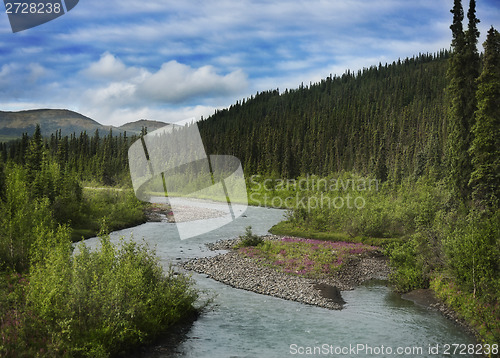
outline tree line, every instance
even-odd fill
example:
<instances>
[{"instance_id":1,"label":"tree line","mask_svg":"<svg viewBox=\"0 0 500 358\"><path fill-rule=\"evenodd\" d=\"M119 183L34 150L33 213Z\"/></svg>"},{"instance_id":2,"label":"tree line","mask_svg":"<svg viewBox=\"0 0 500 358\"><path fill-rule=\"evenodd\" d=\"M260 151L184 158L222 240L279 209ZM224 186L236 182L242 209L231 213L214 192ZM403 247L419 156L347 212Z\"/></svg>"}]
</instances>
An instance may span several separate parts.
<instances>
[{"instance_id":1,"label":"tree line","mask_svg":"<svg viewBox=\"0 0 500 358\"><path fill-rule=\"evenodd\" d=\"M3 163L11 162L26 166L31 173L37 173L42 167L42 163L50 161L58 164L63 172L70 173L83 181L90 182L94 181L102 185L121 186L130 184L128 161L128 149L131 144L138 139L139 135L128 136L126 132L114 136L111 129L108 134L103 136L96 130L91 136L85 131L78 134L74 133L69 136L62 136L60 130L45 139L41 135L40 125L37 125L33 134L24 133L20 139L10 142L0 143L0 158ZM143 133L147 133L147 129L143 127ZM28 179L35 179L33 176Z\"/></svg>"},{"instance_id":2,"label":"tree line","mask_svg":"<svg viewBox=\"0 0 500 358\"><path fill-rule=\"evenodd\" d=\"M353 171L364 175L373 174L383 181L390 179L397 183L404 177L411 176L418 177L424 174L440 175L443 171L443 157L446 139L446 102L445 91L447 84L446 74L450 52L445 50L435 54L423 54L388 64L375 66L361 70L356 73L348 71L341 76L331 76L317 83L282 92L278 89L259 93L224 110L217 111L214 115L198 123L208 153L236 155L243 162L245 173L291 178L307 174L327 175L332 172Z\"/></svg>"},{"instance_id":3,"label":"tree line","mask_svg":"<svg viewBox=\"0 0 500 358\"><path fill-rule=\"evenodd\" d=\"M47 357L105 357L132 354L140 346L151 343L175 323L192 318L198 310L193 306L198 296L190 278L184 275L164 270L154 252L146 246L130 241L113 244L106 232L126 226L132 226L144 221L144 205L137 200L132 190L95 190L83 188L84 183L103 185L127 185L128 164L127 153L129 138L125 135L116 137L111 134L100 138L98 132L91 138L85 133L64 137L58 132L48 138L43 138L39 125L31 136L25 135L19 140L1 146L2 160L0 164L0 357L32 356ZM81 240L83 235L95 236L100 228L100 247L90 250L82 240L75 251L71 241Z\"/></svg>"},{"instance_id":4,"label":"tree line","mask_svg":"<svg viewBox=\"0 0 500 358\"><path fill-rule=\"evenodd\" d=\"M263 91L197 122L207 153L233 155L240 159L246 175L259 174L266 178L297 178L312 175L323 177L337 175L377 178L382 184L382 191L370 193L365 210L296 210L291 213L292 222L325 231L342 230L353 237L378 236L402 236L401 242L392 244L387 253L394 267L394 283L404 290L430 286L459 313L474 323L482 338L488 341L498 340L499 318L500 266L500 34L492 27L488 32L482 55L476 50L479 36L474 0L469 1L467 29L462 25L465 16L461 1L454 0L451 49L432 54L424 54L328 78L293 89ZM0 256L12 260L6 264L19 270L29 266L27 251L37 234L33 228L51 213L59 223L75 222L72 205L80 207L83 180L103 185L130 185L127 149L140 136L88 134L84 132L62 137L60 131L49 138L42 138L38 127L34 134L0 146L0 210L2 214ZM37 199L35 207L27 204L32 197Z\"/></svg>"}]
</instances>

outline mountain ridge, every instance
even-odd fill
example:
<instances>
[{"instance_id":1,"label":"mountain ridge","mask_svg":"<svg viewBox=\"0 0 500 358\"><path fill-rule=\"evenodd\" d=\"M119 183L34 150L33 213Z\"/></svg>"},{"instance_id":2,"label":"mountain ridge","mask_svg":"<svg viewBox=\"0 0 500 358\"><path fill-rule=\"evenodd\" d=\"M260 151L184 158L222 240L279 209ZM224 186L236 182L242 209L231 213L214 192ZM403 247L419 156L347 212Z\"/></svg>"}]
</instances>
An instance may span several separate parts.
<instances>
[{"instance_id":1,"label":"mountain ridge","mask_svg":"<svg viewBox=\"0 0 500 358\"><path fill-rule=\"evenodd\" d=\"M55 109L44 108L40 109L35 109L16 111L0 111L0 142L2 137L12 139L19 138L25 133L31 135L34 131L37 124L40 124L42 135L49 136L60 130L62 135L80 134L85 131L90 134L98 130L99 133L106 134L111 130L116 134L124 133L137 134L141 132L142 127L146 127L150 130L158 129L168 124L164 122L142 119L119 126L119 127L101 124L91 118L74 111L67 109Z\"/></svg>"}]
</instances>

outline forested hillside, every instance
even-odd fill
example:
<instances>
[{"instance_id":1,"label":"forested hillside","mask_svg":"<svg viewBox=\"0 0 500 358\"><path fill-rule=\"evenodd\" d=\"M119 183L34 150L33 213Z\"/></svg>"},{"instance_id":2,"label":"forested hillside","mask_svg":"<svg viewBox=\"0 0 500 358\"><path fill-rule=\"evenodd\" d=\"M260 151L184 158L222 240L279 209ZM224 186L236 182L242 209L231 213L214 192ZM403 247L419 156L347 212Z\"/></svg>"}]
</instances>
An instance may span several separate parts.
<instances>
[{"instance_id":1,"label":"forested hillside","mask_svg":"<svg viewBox=\"0 0 500 358\"><path fill-rule=\"evenodd\" d=\"M138 201L132 190L120 187L102 188L103 184L124 185L129 177L127 155L129 140L125 135L99 137L98 132L91 138L85 133L63 137L60 132L48 138L42 138L39 125L32 135L1 146L2 160L0 164L0 357L97 357L120 356L152 341L172 325L189 317L196 312L193 304L198 296L187 276L163 269L153 251L145 245L122 241L121 245L112 244L106 232L132 226L144 222L144 204ZM82 242L75 251L71 241L95 235L100 231L100 247L92 251ZM98 186L84 188L84 184Z\"/></svg>"},{"instance_id":2,"label":"forested hillside","mask_svg":"<svg viewBox=\"0 0 500 358\"><path fill-rule=\"evenodd\" d=\"M4 163L10 161L23 165L28 162L34 148L30 148L30 142L37 143L37 168L43 168L42 162L56 162L64 172L74 174L82 181L94 181L102 185L131 185L128 166L128 147L140 137L136 135L128 136L126 132L115 135L111 129L107 135L100 135L97 129L91 136L85 131L80 133L63 136L59 130L48 137L42 138L39 126L32 135L24 134L21 139L6 143L0 143L0 157Z\"/></svg>"},{"instance_id":3,"label":"forested hillside","mask_svg":"<svg viewBox=\"0 0 500 358\"><path fill-rule=\"evenodd\" d=\"M294 178L302 174L326 175L333 172L354 171L360 174L371 174L382 180L391 179L398 181L410 175L419 176L425 173L439 173L446 140L446 117L447 109L445 96L448 50L435 54L423 54L413 58L373 67L355 73L348 71L340 77L331 76L317 83L281 92L275 90L262 92L197 122L208 154L233 154L241 160L246 174L271 174L286 178ZM44 145L49 156L57 159L58 163L85 180L96 180L108 185L126 182L128 174L127 149L138 137L120 133L116 135L84 132L64 135L57 131L47 138ZM0 144L3 161L10 159L22 164L31 133L25 133L19 141Z\"/></svg>"},{"instance_id":4,"label":"forested hillside","mask_svg":"<svg viewBox=\"0 0 500 358\"><path fill-rule=\"evenodd\" d=\"M391 179L397 181L409 175L419 176L433 169L439 171L446 140L446 104L445 95L448 52L444 51L437 54L424 54L387 65L380 64L356 73L348 71L342 76L331 76L317 83L282 92L276 90L259 93L254 97L237 103L228 109L219 111L209 118L198 123L208 153L233 154L242 161L246 173L272 174L287 178L293 178L301 174L314 174L323 175L344 170L376 175L380 180Z\"/></svg>"},{"instance_id":5,"label":"forested hillside","mask_svg":"<svg viewBox=\"0 0 500 358\"><path fill-rule=\"evenodd\" d=\"M481 56L477 50L478 35L474 1L469 1L468 29L463 28L464 13L460 0L454 0L451 51L427 54L336 76L330 76L319 82L293 89L263 91L198 122L207 154L233 155L240 159L248 179L250 202L259 205L271 204L289 209L287 222L281 224L282 234L360 242L381 245L392 266L391 282L399 292L428 287L470 325L483 343L496 343L500 336L500 123L500 33L491 27ZM39 216L54 219L48 228L60 224L83 230L96 217L107 216L119 222L132 212L141 213L141 207L130 189L124 195L121 206L94 193L82 196L82 181L96 185L131 186L127 154L129 146L140 137L85 132L63 136L60 130L43 139L39 126L33 135L24 134L21 140L0 144L0 213L4 219L0 228L0 267L22 271L31 265L32 256L28 250L40 235L35 229ZM320 188L272 187L281 179L344 183L340 189ZM348 183L365 183L369 179L370 189L360 189ZM253 181L253 174L259 174L262 181ZM26 205L31 199L40 207ZM262 185L263 180L271 183L270 187ZM377 183L371 191L372 179Z\"/></svg>"}]
</instances>

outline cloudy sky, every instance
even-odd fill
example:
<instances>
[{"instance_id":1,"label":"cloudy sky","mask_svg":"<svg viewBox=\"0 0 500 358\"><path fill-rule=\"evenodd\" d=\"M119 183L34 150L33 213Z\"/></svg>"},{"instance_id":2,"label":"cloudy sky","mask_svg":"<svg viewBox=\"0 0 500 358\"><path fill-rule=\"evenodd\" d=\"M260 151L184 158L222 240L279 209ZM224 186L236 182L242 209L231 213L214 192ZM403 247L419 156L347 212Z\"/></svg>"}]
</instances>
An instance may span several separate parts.
<instances>
[{"instance_id":1,"label":"cloudy sky","mask_svg":"<svg viewBox=\"0 0 500 358\"><path fill-rule=\"evenodd\" d=\"M10 111L37 108L67 108L88 116L103 124L119 125L143 118L172 122L209 116L217 108L224 108L259 91L274 89L296 88L302 83L316 82L330 74L341 75L347 69L355 70L412 56L419 53L435 52L449 47L452 0L271 0L206 0L202 1L136 0L80 0L79 4L67 14L46 24L13 34L4 7L0 4L0 110ZM481 44L490 25L500 30L500 0L477 0L477 15L480 20ZM462 1L467 12L468 1Z\"/></svg>"}]
</instances>

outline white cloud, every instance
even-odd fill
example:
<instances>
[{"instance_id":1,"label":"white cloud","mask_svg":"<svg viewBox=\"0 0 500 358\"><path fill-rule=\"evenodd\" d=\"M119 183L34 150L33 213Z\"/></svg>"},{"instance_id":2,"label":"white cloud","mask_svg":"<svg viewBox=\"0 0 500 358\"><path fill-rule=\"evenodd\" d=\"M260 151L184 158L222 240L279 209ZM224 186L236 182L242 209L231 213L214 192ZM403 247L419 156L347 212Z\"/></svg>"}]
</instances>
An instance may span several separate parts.
<instances>
[{"instance_id":1,"label":"white cloud","mask_svg":"<svg viewBox=\"0 0 500 358\"><path fill-rule=\"evenodd\" d=\"M30 72L28 77L30 82L35 82L40 78L46 75L47 71L44 67L37 63L31 63L27 66Z\"/></svg>"},{"instance_id":2,"label":"white cloud","mask_svg":"<svg viewBox=\"0 0 500 358\"><path fill-rule=\"evenodd\" d=\"M95 106L120 106L131 107L146 102L152 102L170 104L188 102L200 97L211 98L235 94L245 89L248 85L246 75L240 70L236 70L226 75L219 75L213 66L204 66L196 68L174 61L165 62L158 71L152 73L143 68L129 67L110 53L104 53L99 61L91 64L81 73L92 77L114 79L104 87L91 88L85 91L84 99Z\"/></svg>"},{"instance_id":3,"label":"white cloud","mask_svg":"<svg viewBox=\"0 0 500 358\"><path fill-rule=\"evenodd\" d=\"M0 80L7 80L8 76L11 74L13 69L11 68L14 66L7 64L3 64L0 70Z\"/></svg>"},{"instance_id":4,"label":"white cloud","mask_svg":"<svg viewBox=\"0 0 500 358\"><path fill-rule=\"evenodd\" d=\"M106 86L98 88L91 88L86 91L83 96L83 103L86 103L94 107L115 107L130 106L134 104L135 87L133 84L125 82L113 82Z\"/></svg>"},{"instance_id":5,"label":"white cloud","mask_svg":"<svg viewBox=\"0 0 500 358\"><path fill-rule=\"evenodd\" d=\"M82 106L78 108L79 112L86 115L102 124L118 126L141 119L155 120L169 123L197 121L202 116L206 118L215 112L215 108L210 106L199 106L188 106L180 108L173 108L161 109L148 106L133 108L107 107L92 107Z\"/></svg>"},{"instance_id":6,"label":"white cloud","mask_svg":"<svg viewBox=\"0 0 500 358\"><path fill-rule=\"evenodd\" d=\"M213 66L204 66L199 68L195 68L173 61L169 61L168 63L164 63L159 71L146 77L144 81L138 85L138 89L137 94L143 98L149 98L160 102L175 103L182 102L190 98L202 96L215 97L226 95L241 91L247 87L247 79L245 74L241 70L237 70L225 75L218 75Z\"/></svg>"},{"instance_id":7,"label":"white cloud","mask_svg":"<svg viewBox=\"0 0 500 358\"><path fill-rule=\"evenodd\" d=\"M90 77L98 79L117 80L123 80L140 75L141 70L134 67L126 67L124 63L108 52L104 52L106 53L102 54L100 60L91 64L88 68L83 71L83 74Z\"/></svg>"}]
</instances>

